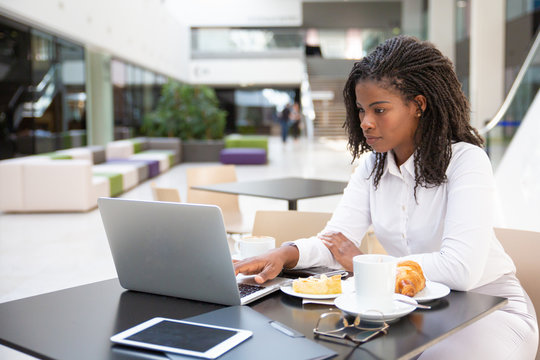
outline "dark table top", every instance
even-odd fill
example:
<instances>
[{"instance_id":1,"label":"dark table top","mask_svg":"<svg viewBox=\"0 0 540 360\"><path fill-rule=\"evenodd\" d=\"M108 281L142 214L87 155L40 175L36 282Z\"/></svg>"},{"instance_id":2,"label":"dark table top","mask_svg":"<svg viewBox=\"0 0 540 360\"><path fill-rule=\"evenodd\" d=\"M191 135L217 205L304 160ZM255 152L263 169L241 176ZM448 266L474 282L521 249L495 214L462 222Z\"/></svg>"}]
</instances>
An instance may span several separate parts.
<instances>
[{"instance_id":1,"label":"dark table top","mask_svg":"<svg viewBox=\"0 0 540 360\"><path fill-rule=\"evenodd\" d=\"M234 194L271 198L291 201L310 198L341 194L346 186L348 182L304 178L291 177L287 178L281 178L262 180L225 183L202 186L194 186L192 189L213 191Z\"/></svg>"},{"instance_id":2,"label":"dark table top","mask_svg":"<svg viewBox=\"0 0 540 360\"><path fill-rule=\"evenodd\" d=\"M181 319L212 311L224 307L219 305L124 290L116 278L91 284L0 304L0 343L33 356L48 359L90 359L94 360L148 358L158 359L163 358L162 354L144 352L126 353L114 348L109 340L110 336L156 316ZM409 358L454 332L504 305L507 299L473 293L452 291L447 297L433 302L433 310L417 310L392 324L387 335L375 339L355 349L351 346L320 340L314 340L336 351L339 359L386 359ZM328 310L330 306L314 305L302 305L301 299L277 292L250 305L256 311L303 333L308 339L313 339L312 330L320 314Z\"/></svg>"}]
</instances>

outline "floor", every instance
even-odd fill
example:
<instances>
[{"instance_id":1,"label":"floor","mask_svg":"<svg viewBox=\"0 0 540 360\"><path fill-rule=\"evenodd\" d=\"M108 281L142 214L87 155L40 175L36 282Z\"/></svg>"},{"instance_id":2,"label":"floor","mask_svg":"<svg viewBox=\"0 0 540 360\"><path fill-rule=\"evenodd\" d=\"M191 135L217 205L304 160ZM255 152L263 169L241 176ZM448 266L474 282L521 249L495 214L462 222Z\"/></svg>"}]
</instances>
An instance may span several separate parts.
<instances>
[{"instance_id":1,"label":"floor","mask_svg":"<svg viewBox=\"0 0 540 360\"><path fill-rule=\"evenodd\" d=\"M116 277L116 273L98 209L84 213L42 214L0 214L0 303ZM271 136L269 144L269 165L252 165L236 166L238 181L292 176L347 181L354 168L345 141L310 141L303 139L283 144L279 138ZM206 163L183 163L154 179L159 186L179 188L182 199L186 199L186 169L195 166L217 165ZM241 196L240 201L241 210L248 222L252 223L255 212L260 209L269 210L287 210L287 201ZM320 211L333 212L341 196L337 195L325 197L298 201L298 211ZM151 200L150 180L122 195L123 198ZM0 359L19 360L34 358L0 345Z\"/></svg>"}]
</instances>

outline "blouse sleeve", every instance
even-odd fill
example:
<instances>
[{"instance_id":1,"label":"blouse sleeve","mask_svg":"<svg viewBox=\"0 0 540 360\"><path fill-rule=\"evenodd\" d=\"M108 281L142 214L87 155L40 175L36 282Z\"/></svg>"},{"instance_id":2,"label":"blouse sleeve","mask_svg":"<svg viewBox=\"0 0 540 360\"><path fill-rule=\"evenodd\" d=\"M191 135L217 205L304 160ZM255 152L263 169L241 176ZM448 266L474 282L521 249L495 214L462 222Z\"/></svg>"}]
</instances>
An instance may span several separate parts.
<instances>
[{"instance_id":1,"label":"blouse sleeve","mask_svg":"<svg viewBox=\"0 0 540 360\"><path fill-rule=\"evenodd\" d=\"M331 219L323 230L319 234L334 232L340 232L357 245L359 246L371 222L369 199L369 194L371 167L371 162L367 156L356 169L349 182L345 190L342 198ZM333 268L341 268L341 265L334 258L331 253L318 237L319 235L294 241L299 251L299 259L295 268L304 268L316 266L325 266Z\"/></svg>"},{"instance_id":2,"label":"blouse sleeve","mask_svg":"<svg viewBox=\"0 0 540 360\"><path fill-rule=\"evenodd\" d=\"M492 234L493 220L494 192L495 188L493 176L489 159L483 150L475 146L471 146L455 156L447 171L447 205L441 249L437 252L413 255L405 257L420 263L428 279L443 283L455 290L471 290L480 280L487 262Z\"/></svg>"}]
</instances>

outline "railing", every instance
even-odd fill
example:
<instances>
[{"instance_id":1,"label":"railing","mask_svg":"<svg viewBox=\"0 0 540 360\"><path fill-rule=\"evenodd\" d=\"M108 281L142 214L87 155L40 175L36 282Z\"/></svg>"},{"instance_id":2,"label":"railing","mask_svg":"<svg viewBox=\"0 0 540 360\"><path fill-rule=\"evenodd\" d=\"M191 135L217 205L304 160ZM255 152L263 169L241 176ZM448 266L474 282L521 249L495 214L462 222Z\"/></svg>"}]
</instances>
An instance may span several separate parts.
<instances>
[{"instance_id":1,"label":"railing","mask_svg":"<svg viewBox=\"0 0 540 360\"><path fill-rule=\"evenodd\" d=\"M487 148L493 167L496 170L513 138L532 103L540 86L540 30L536 35L528 53L504 101L492 119L488 121L484 127L479 130L480 134L486 138Z\"/></svg>"},{"instance_id":2,"label":"railing","mask_svg":"<svg viewBox=\"0 0 540 360\"><path fill-rule=\"evenodd\" d=\"M302 57L304 53L303 31L296 29L286 29L270 28L266 29L242 28L191 28L191 58L196 59L221 58L279 58Z\"/></svg>"},{"instance_id":3,"label":"railing","mask_svg":"<svg viewBox=\"0 0 540 360\"><path fill-rule=\"evenodd\" d=\"M515 97L518 92L518 89L522 83L524 78L532 63L537 54L538 49L540 45L540 32L538 32L526 58L523 63L503 103L495 115L484 127L479 130L480 134L485 135L492 129L500 123L510 107Z\"/></svg>"},{"instance_id":4,"label":"railing","mask_svg":"<svg viewBox=\"0 0 540 360\"><path fill-rule=\"evenodd\" d=\"M57 84L58 82L58 65L52 65L38 85L34 87L22 88L20 87L10 102L10 106L14 105L13 125L16 130L23 119L29 117L41 117L45 112L52 102L55 95L56 95L58 88ZM26 96L22 96L25 91L31 94L32 101L23 102L18 100Z\"/></svg>"}]
</instances>

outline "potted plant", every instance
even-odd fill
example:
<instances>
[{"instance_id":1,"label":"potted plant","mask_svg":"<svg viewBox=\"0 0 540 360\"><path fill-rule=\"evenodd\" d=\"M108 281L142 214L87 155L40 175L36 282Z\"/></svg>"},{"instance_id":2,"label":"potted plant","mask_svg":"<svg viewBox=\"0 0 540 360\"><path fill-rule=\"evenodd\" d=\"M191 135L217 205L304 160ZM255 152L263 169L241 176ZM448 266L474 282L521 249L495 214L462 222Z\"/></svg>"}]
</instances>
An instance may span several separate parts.
<instances>
[{"instance_id":1,"label":"potted plant","mask_svg":"<svg viewBox=\"0 0 540 360\"><path fill-rule=\"evenodd\" d=\"M179 137L182 141L182 153L183 161L219 161L219 154L224 145L223 138L227 112L219 108L219 103L213 89L207 86L184 84L172 80L163 85L161 96L155 110L144 117L141 130L149 136L158 136Z\"/></svg>"}]
</instances>

